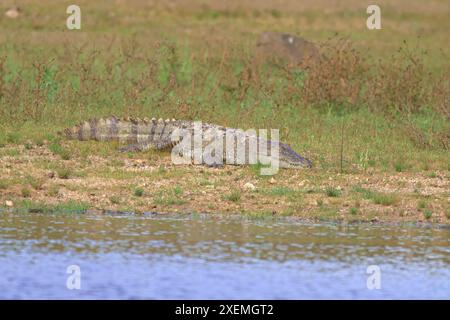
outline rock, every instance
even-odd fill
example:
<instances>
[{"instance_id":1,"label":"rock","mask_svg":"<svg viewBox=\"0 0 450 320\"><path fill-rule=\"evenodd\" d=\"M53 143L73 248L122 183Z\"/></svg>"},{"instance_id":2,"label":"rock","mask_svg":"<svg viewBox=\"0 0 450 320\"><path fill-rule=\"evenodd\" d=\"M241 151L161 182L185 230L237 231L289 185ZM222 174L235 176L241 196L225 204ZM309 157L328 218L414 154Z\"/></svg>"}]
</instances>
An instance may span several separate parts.
<instances>
[{"instance_id":1,"label":"rock","mask_svg":"<svg viewBox=\"0 0 450 320\"><path fill-rule=\"evenodd\" d=\"M8 200L6 200L5 203L6 206L9 207L13 207L13 205L14 205L12 201Z\"/></svg>"},{"instance_id":2,"label":"rock","mask_svg":"<svg viewBox=\"0 0 450 320\"><path fill-rule=\"evenodd\" d=\"M298 37L288 34L272 32L265 32L261 34L257 43L257 51L263 56L268 57L268 56L287 60L296 64L305 64L305 66L320 57L319 51L314 44L300 37Z\"/></svg>"},{"instance_id":3,"label":"rock","mask_svg":"<svg viewBox=\"0 0 450 320\"><path fill-rule=\"evenodd\" d=\"M270 184L275 184L277 182L275 178L272 177L269 181Z\"/></svg>"},{"instance_id":4,"label":"rock","mask_svg":"<svg viewBox=\"0 0 450 320\"><path fill-rule=\"evenodd\" d=\"M256 189L256 188L252 183L248 182L244 184L244 189L246 190L250 190L252 191Z\"/></svg>"},{"instance_id":5,"label":"rock","mask_svg":"<svg viewBox=\"0 0 450 320\"><path fill-rule=\"evenodd\" d=\"M12 19L15 19L19 17L21 13L21 9L19 7L15 6L13 7L12 7L5 12L5 16Z\"/></svg>"}]
</instances>

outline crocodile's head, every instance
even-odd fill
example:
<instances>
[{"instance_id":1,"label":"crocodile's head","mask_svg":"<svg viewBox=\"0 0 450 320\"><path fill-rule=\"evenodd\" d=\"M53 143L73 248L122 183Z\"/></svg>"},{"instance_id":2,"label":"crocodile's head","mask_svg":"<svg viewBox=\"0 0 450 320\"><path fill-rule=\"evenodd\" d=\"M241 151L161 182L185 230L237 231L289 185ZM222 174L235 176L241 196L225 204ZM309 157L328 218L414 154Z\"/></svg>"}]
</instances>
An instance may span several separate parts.
<instances>
[{"instance_id":1,"label":"crocodile's head","mask_svg":"<svg viewBox=\"0 0 450 320\"><path fill-rule=\"evenodd\" d=\"M283 143L279 143L279 166L282 168L294 168L298 169L305 168L311 168L312 166L312 162L308 159L305 158L301 156L297 153L289 146L288 145Z\"/></svg>"}]
</instances>

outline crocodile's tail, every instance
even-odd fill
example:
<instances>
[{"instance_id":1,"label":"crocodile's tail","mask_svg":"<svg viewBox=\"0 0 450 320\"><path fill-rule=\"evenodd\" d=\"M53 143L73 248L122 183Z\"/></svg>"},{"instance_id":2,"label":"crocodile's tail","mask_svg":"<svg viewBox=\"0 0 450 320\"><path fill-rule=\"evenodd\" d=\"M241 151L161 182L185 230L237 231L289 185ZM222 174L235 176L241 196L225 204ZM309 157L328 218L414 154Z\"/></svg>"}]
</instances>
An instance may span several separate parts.
<instances>
[{"instance_id":1,"label":"crocodile's tail","mask_svg":"<svg viewBox=\"0 0 450 320\"><path fill-rule=\"evenodd\" d=\"M111 117L96 119L91 119L82 123L78 124L59 133L62 136L68 139L75 140L89 140L106 141L117 140L123 142L137 142L138 138L138 135L143 135L148 134L148 132L155 121L155 119L150 120L146 118L145 119L131 118L119 118L115 116L109 116Z\"/></svg>"}]
</instances>

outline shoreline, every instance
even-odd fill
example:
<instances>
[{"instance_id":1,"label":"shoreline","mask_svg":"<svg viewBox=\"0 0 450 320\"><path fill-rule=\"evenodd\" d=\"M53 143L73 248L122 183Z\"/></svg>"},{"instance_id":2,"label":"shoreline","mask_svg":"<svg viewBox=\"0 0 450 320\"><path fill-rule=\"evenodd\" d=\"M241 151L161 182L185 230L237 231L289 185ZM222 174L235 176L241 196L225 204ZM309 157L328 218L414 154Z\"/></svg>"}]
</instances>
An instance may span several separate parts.
<instances>
[{"instance_id":1,"label":"shoreline","mask_svg":"<svg viewBox=\"0 0 450 320\"><path fill-rule=\"evenodd\" d=\"M243 214L238 212L226 214L222 213L209 213L193 212L189 213L161 212L124 212L107 210L91 209L80 211L49 211L33 210L17 208L12 209L0 206L0 214L40 214L61 215L74 214L96 216L134 216L151 218L188 219L211 219L249 222L253 221L258 222L265 222L290 223L307 225L309 224L334 225L340 227L358 226L367 227L387 227L410 228L429 229L450 230L450 223L437 223L426 221L370 221L361 219L349 220L329 220L309 219L298 216L282 216L278 215L256 216L252 216L248 214Z\"/></svg>"},{"instance_id":2,"label":"shoreline","mask_svg":"<svg viewBox=\"0 0 450 320\"><path fill-rule=\"evenodd\" d=\"M448 184L445 171L421 172L389 172L374 168L343 173L318 168L303 170L282 169L274 176L258 176L258 168L250 166L226 166L222 168L209 168L202 166L187 165L177 166L170 163L170 154L153 151L131 154L119 154L112 143L65 141L60 143L69 156L54 153L49 142L39 145L7 145L0 149L0 206L6 209L34 209L38 211L91 210L140 213L149 212L194 213L233 215L237 213L249 217L294 217L313 221L370 222L404 222L450 224L450 216L448 200Z\"/></svg>"}]
</instances>

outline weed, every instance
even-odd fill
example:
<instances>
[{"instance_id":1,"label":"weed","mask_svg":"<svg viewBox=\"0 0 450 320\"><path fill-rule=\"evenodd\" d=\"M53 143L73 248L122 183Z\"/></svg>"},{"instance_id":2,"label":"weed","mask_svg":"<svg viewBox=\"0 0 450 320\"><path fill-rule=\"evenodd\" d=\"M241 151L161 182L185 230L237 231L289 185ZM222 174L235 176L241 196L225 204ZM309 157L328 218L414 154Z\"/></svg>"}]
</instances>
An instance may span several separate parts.
<instances>
[{"instance_id":1,"label":"weed","mask_svg":"<svg viewBox=\"0 0 450 320\"><path fill-rule=\"evenodd\" d=\"M236 203L240 202L241 199L241 195L240 191L236 190L234 190L229 194L224 196L224 199L232 202Z\"/></svg>"},{"instance_id":2,"label":"weed","mask_svg":"<svg viewBox=\"0 0 450 320\"><path fill-rule=\"evenodd\" d=\"M332 187L327 187L329 188L326 188L325 192L328 197L339 197L341 195L341 191L337 189Z\"/></svg>"},{"instance_id":3,"label":"weed","mask_svg":"<svg viewBox=\"0 0 450 320\"><path fill-rule=\"evenodd\" d=\"M7 144L8 143L13 144L18 144L20 141L22 137L21 137L20 133L16 132L9 132L6 137Z\"/></svg>"},{"instance_id":4,"label":"weed","mask_svg":"<svg viewBox=\"0 0 450 320\"><path fill-rule=\"evenodd\" d=\"M27 198L31 196L31 192L29 188L25 187L24 186L21 190L21 193L22 197Z\"/></svg>"},{"instance_id":5,"label":"weed","mask_svg":"<svg viewBox=\"0 0 450 320\"><path fill-rule=\"evenodd\" d=\"M427 203L423 200L420 200L417 205L417 209L420 210L422 210L426 208L427 207Z\"/></svg>"},{"instance_id":6,"label":"weed","mask_svg":"<svg viewBox=\"0 0 450 320\"><path fill-rule=\"evenodd\" d=\"M121 203L121 200L119 196L114 196L116 195L112 196L109 199L112 204L116 204L116 205Z\"/></svg>"},{"instance_id":7,"label":"weed","mask_svg":"<svg viewBox=\"0 0 450 320\"><path fill-rule=\"evenodd\" d=\"M60 179L69 179L72 174L72 172L69 168L63 167L62 168L58 168L56 171L57 175Z\"/></svg>"},{"instance_id":8,"label":"weed","mask_svg":"<svg viewBox=\"0 0 450 320\"><path fill-rule=\"evenodd\" d=\"M274 187L266 191L263 192L265 193L274 196L287 196L293 193L294 191L292 188L280 186L281 187Z\"/></svg>"},{"instance_id":9,"label":"weed","mask_svg":"<svg viewBox=\"0 0 450 320\"><path fill-rule=\"evenodd\" d=\"M65 149L57 142L52 142L49 146L50 151L55 154L58 155L60 155L63 160L69 160L70 158L70 152Z\"/></svg>"},{"instance_id":10,"label":"weed","mask_svg":"<svg viewBox=\"0 0 450 320\"><path fill-rule=\"evenodd\" d=\"M144 190L141 188L136 188L134 191L134 195L137 197L142 197L144 193Z\"/></svg>"},{"instance_id":11,"label":"weed","mask_svg":"<svg viewBox=\"0 0 450 320\"><path fill-rule=\"evenodd\" d=\"M395 171L398 172L403 172L405 171L405 167L404 163L400 162L398 162L394 164Z\"/></svg>"},{"instance_id":12,"label":"weed","mask_svg":"<svg viewBox=\"0 0 450 320\"><path fill-rule=\"evenodd\" d=\"M375 193L373 196L373 202L376 204L378 204L386 206L394 205L394 204L398 203L399 199L397 195L393 194L383 193Z\"/></svg>"},{"instance_id":13,"label":"weed","mask_svg":"<svg viewBox=\"0 0 450 320\"><path fill-rule=\"evenodd\" d=\"M177 196L181 196L183 193L183 191L181 187L177 186L173 189L174 194Z\"/></svg>"},{"instance_id":14,"label":"weed","mask_svg":"<svg viewBox=\"0 0 450 320\"><path fill-rule=\"evenodd\" d=\"M428 210L425 210L423 213L423 214L425 218L425 219L429 220L432 216L432 211Z\"/></svg>"}]
</instances>

